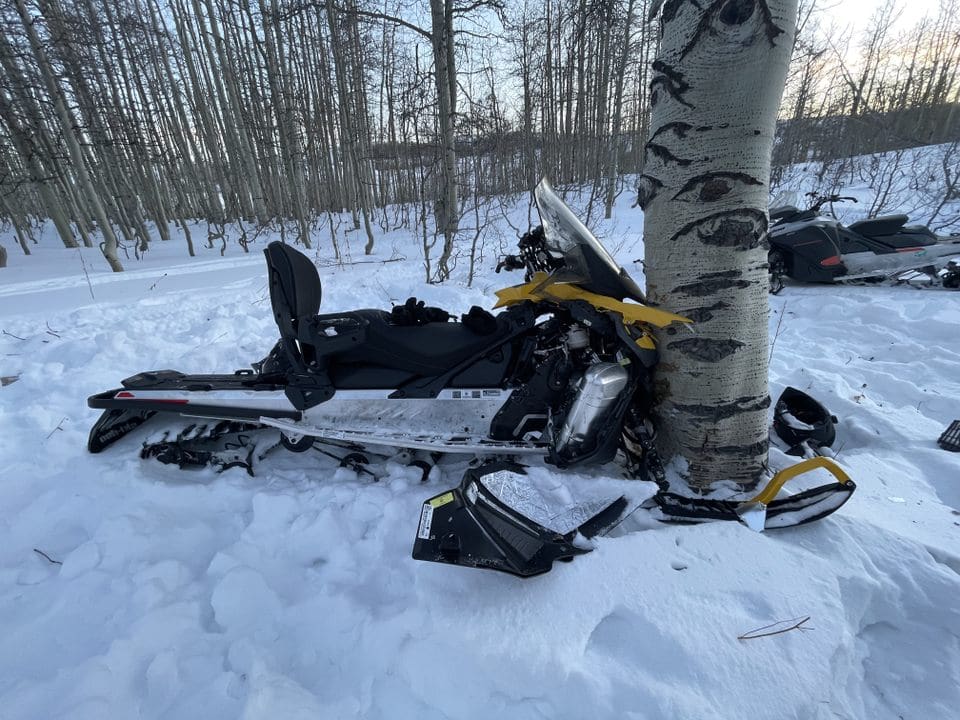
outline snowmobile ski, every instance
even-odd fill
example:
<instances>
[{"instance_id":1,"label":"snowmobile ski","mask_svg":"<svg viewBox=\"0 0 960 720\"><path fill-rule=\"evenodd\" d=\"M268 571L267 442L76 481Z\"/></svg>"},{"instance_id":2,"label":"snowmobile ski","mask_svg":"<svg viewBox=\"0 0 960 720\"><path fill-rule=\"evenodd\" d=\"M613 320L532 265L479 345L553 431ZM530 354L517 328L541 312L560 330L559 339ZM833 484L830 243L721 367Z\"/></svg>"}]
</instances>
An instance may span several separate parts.
<instances>
[{"instance_id":1,"label":"snowmobile ski","mask_svg":"<svg viewBox=\"0 0 960 720\"><path fill-rule=\"evenodd\" d=\"M721 520L738 521L757 531L797 526L824 518L842 507L855 491L856 485L835 461L825 457L815 457L803 460L776 473L763 490L751 499L743 501L725 499L691 498L668 492L659 492L644 504L647 509L658 509L662 515L659 519L665 522L686 523L697 523ZM813 488L782 498L775 497L788 480L821 467L832 474L838 481Z\"/></svg>"}]
</instances>

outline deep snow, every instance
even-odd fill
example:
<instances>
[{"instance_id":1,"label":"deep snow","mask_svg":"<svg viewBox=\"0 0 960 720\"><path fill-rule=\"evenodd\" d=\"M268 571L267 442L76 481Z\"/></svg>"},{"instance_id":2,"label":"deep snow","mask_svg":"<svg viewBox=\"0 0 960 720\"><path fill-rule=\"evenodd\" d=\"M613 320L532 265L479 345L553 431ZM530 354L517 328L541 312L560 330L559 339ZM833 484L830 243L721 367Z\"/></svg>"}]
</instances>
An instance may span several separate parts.
<instances>
[{"instance_id":1,"label":"deep snow","mask_svg":"<svg viewBox=\"0 0 960 720\"><path fill-rule=\"evenodd\" d=\"M771 301L771 395L792 384L820 398L840 419L835 451L860 488L843 510L819 524L760 535L734 524L670 527L635 518L615 537L600 539L594 552L530 580L410 559L422 500L458 482L455 465L421 485L418 470L394 465L377 484L313 455L273 454L253 479L241 470L184 472L138 459L135 435L94 457L83 448L95 416L85 398L140 370L171 367L189 372L227 372L262 357L275 340L258 241L247 256L235 245L188 258L182 244L156 242L144 261L129 260L124 274L111 275L95 251L62 250L49 233L29 259L5 236L11 263L0 275L0 376L17 379L0 389L0 718L555 718L950 719L960 706L960 456L937 448L935 439L960 412L960 293L906 287L789 287ZM458 281L424 287L415 243L396 233L380 240L377 259L388 259L399 247L407 261L322 268L324 312L401 302L411 294L458 312L492 303L492 290L517 278L492 274L491 246L473 289ZM642 217L625 195L599 234L637 276ZM737 637L761 625L809 616L808 629L749 641Z\"/></svg>"}]
</instances>

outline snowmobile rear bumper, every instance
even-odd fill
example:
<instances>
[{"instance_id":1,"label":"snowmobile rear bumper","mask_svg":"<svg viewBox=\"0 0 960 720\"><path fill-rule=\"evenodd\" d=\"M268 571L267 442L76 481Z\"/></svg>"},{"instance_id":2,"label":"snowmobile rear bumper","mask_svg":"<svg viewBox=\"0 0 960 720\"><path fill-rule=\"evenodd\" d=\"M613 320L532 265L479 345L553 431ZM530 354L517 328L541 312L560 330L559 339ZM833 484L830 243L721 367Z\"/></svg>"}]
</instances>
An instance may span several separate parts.
<instances>
[{"instance_id":1,"label":"snowmobile rear bumper","mask_svg":"<svg viewBox=\"0 0 960 720\"><path fill-rule=\"evenodd\" d=\"M568 560L591 551L589 539L606 531L620 520L629 504L625 497L620 497L575 529L562 533L549 529L525 516L496 497L484 483L484 479L503 472L524 474L522 466L509 462L494 462L466 472L460 486L428 499L422 506L418 530L412 554L413 559L497 570L522 577L528 577L548 572L554 560Z\"/></svg>"}]
</instances>

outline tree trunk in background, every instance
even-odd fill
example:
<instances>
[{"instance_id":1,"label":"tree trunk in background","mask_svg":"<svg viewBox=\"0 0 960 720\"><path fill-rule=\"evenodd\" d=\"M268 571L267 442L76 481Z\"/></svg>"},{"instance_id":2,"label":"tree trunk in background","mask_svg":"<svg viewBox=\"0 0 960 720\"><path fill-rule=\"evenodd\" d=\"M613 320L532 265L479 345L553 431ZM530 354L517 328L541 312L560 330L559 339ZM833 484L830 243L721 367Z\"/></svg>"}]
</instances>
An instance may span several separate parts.
<instances>
[{"instance_id":1,"label":"tree trunk in background","mask_svg":"<svg viewBox=\"0 0 960 720\"><path fill-rule=\"evenodd\" d=\"M659 334L661 358L656 380L658 443L665 457L685 457L691 486L705 489L715 481L732 480L749 486L757 482L765 468L768 446L768 288L766 234L770 159L777 111L785 80L796 24L797 0L719 0L701 5L670 0L661 12L661 49L653 65L651 137L646 146L646 162L638 193L645 216L645 260L649 299L661 307L695 320L692 333L675 327Z\"/></svg>"},{"instance_id":2,"label":"tree trunk in background","mask_svg":"<svg viewBox=\"0 0 960 720\"><path fill-rule=\"evenodd\" d=\"M614 92L612 129L608 147L606 187L606 192L604 204L604 217L610 219L616 194L616 188L619 172L620 135L622 127L622 110L626 70L630 49L635 7L635 0L628 0L627 14L624 26L623 40L621 44L620 55L614 77Z\"/></svg>"},{"instance_id":3,"label":"tree trunk in background","mask_svg":"<svg viewBox=\"0 0 960 720\"><path fill-rule=\"evenodd\" d=\"M456 71L454 63L452 21L452 0L430 0L432 28L431 43L433 52L439 135L441 182L435 213L437 229L444 237L444 248L438 263L438 277L443 281L449 274L448 262L453 250L453 240L458 228L457 158L455 145Z\"/></svg>"},{"instance_id":4,"label":"tree trunk in background","mask_svg":"<svg viewBox=\"0 0 960 720\"><path fill-rule=\"evenodd\" d=\"M9 128L11 142L26 169L30 180L43 204L43 208L53 223L65 247L74 248L78 246L60 200L54 189L53 181L57 178L48 176L41 164L40 157L45 154L35 139L39 136L43 121L41 116L40 109L28 94L18 93L12 96L13 102L8 99L5 93L0 93L0 116ZM15 51L0 33L0 62L9 80L17 80L12 85L14 91L25 84L14 61ZM28 117L33 124L33 129L21 122L20 117Z\"/></svg>"},{"instance_id":5,"label":"tree trunk in background","mask_svg":"<svg viewBox=\"0 0 960 720\"><path fill-rule=\"evenodd\" d=\"M73 119L55 75L34 27L33 20L27 12L23 0L16 0L16 6L48 92L53 101L55 110L60 122L64 139L77 175L77 180L85 195L94 216L97 220L104 239L102 251L113 272L121 272L123 268L117 255L117 240L98 194L88 172L82 149L73 131L77 124Z\"/></svg>"}]
</instances>

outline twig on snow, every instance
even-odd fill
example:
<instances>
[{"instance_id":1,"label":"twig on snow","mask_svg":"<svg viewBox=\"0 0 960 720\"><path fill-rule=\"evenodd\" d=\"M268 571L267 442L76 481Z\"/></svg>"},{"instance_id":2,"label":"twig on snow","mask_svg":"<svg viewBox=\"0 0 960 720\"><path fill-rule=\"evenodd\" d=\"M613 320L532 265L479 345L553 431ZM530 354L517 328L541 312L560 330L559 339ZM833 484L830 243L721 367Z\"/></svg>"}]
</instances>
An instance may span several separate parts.
<instances>
[{"instance_id":1,"label":"twig on snow","mask_svg":"<svg viewBox=\"0 0 960 720\"><path fill-rule=\"evenodd\" d=\"M77 251L86 280L90 294L92 299L95 300L95 297L90 278L84 259L83 254L78 246Z\"/></svg>"},{"instance_id":2,"label":"twig on snow","mask_svg":"<svg viewBox=\"0 0 960 720\"><path fill-rule=\"evenodd\" d=\"M151 291L155 289L155 288L159 283L161 279L167 276L167 275L166 271L149 287L148 291Z\"/></svg>"},{"instance_id":3,"label":"twig on snow","mask_svg":"<svg viewBox=\"0 0 960 720\"><path fill-rule=\"evenodd\" d=\"M813 629L803 625L810 620L810 616L804 616L806 617L780 621L748 631L737 638L739 640L748 640L777 635L796 630L804 631ZM774 630L769 629L782 626L786 623L794 623L791 625Z\"/></svg>"},{"instance_id":4,"label":"twig on snow","mask_svg":"<svg viewBox=\"0 0 960 720\"><path fill-rule=\"evenodd\" d=\"M64 564L62 562L54 559L41 550L33 547L33 551L37 553L43 557L52 564L60 565Z\"/></svg>"},{"instance_id":5,"label":"twig on snow","mask_svg":"<svg viewBox=\"0 0 960 720\"><path fill-rule=\"evenodd\" d=\"M1 330L2 334L5 335L9 336L22 341L26 341L26 339L15 335L5 330Z\"/></svg>"},{"instance_id":6,"label":"twig on snow","mask_svg":"<svg viewBox=\"0 0 960 720\"><path fill-rule=\"evenodd\" d=\"M47 435L45 439L49 439L57 430L63 431L62 423L68 419L65 415L60 421L56 427Z\"/></svg>"},{"instance_id":7,"label":"twig on snow","mask_svg":"<svg viewBox=\"0 0 960 720\"><path fill-rule=\"evenodd\" d=\"M781 331L781 327L786 310L787 304L786 299L780 311L780 315L778 321L775 331L775 335L771 344L770 353L768 360L768 363L772 361L776 343Z\"/></svg>"},{"instance_id":8,"label":"twig on snow","mask_svg":"<svg viewBox=\"0 0 960 720\"><path fill-rule=\"evenodd\" d=\"M405 261L406 257L402 256L381 260L366 260L342 262L334 261L321 261L320 263L323 267L342 266L347 266L365 264L382 264Z\"/></svg>"}]
</instances>

